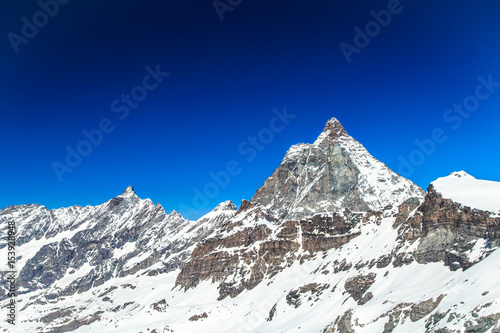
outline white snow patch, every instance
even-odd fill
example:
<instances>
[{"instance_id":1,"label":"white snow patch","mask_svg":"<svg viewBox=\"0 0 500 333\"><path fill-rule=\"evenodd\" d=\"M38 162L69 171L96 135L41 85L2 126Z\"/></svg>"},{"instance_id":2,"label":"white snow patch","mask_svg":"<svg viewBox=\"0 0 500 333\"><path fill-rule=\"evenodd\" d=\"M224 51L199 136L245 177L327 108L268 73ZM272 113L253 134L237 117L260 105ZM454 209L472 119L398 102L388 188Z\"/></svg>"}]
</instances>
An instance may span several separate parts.
<instances>
[{"instance_id":1,"label":"white snow patch","mask_svg":"<svg viewBox=\"0 0 500 333\"><path fill-rule=\"evenodd\" d=\"M437 192L441 194L445 198L449 199L469 207L492 212L500 212L500 182L483 180L479 180L463 171L458 172L454 172L447 176L439 178L431 183Z\"/></svg>"}]
</instances>

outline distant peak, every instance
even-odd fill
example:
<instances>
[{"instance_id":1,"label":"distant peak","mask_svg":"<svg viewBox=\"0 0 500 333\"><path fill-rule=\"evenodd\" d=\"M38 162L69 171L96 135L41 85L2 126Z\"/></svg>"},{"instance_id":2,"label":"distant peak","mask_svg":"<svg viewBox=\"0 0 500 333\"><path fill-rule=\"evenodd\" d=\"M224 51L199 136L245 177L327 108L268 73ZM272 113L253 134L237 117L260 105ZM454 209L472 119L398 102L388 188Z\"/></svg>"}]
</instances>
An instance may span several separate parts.
<instances>
[{"instance_id":1,"label":"distant peak","mask_svg":"<svg viewBox=\"0 0 500 333\"><path fill-rule=\"evenodd\" d=\"M463 178L461 177L468 178L475 178L466 172L462 170L463 171L458 171L450 173L448 176L448 177L452 177Z\"/></svg>"},{"instance_id":2,"label":"distant peak","mask_svg":"<svg viewBox=\"0 0 500 333\"><path fill-rule=\"evenodd\" d=\"M133 187L129 185L126 189L120 196L125 197L129 197L135 195L136 195L136 193Z\"/></svg>"},{"instance_id":3,"label":"distant peak","mask_svg":"<svg viewBox=\"0 0 500 333\"><path fill-rule=\"evenodd\" d=\"M184 218L180 213L175 210L171 210L173 211L167 216L171 217L175 217L184 219Z\"/></svg>"},{"instance_id":4,"label":"distant peak","mask_svg":"<svg viewBox=\"0 0 500 333\"><path fill-rule=\"evenodd\" d=\"M327 121L323 130L323 133L328 133L329 138L330 137L334 137L334 138L342 136L346 136L348 135L341 123L339 122L337 118L334 117Z\"/></svg>"},{"instance_id":5,"label":"distant peak","mask_svg":"<svg viewBox=\"0 0 500 333\"><path fill-rule=\"evenodd\" d=\"M232 211L236 211L237 209L237 208L234 203L230 200L222 202L215 207L213 211L225 211L229 210Z\"/></svg>"}]
</instances>

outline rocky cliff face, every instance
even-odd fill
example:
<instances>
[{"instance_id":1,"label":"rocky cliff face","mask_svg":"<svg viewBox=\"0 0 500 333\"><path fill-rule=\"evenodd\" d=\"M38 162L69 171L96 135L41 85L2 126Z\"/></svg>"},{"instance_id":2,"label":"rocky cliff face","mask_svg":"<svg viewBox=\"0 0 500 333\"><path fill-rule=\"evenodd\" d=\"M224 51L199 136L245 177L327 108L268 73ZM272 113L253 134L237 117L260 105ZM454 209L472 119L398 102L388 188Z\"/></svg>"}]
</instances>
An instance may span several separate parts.
<instances>
[{"instance_id":1,"label":"rocky cliff face","mask_svg":"<svg viewBox=\"0 0 500 333\"><path fill-rule=\"evenodd\" d=\"M360 214L338 215L334 213L329 215L319 215L299 221L287 221L275 227L272 217L263 214L259 204L246 202L231 221L225 225L214 234L198 244L191 254L191 259L185 262L176 280L176 285L182 287L186 290L197 286L201 281L209 279L219 284L219 299L223 299L228 296L234 297L246 289L251 289L261 282L266 277L273 276L292 264L296 261L303 261L320 252L340 247L360 234L355 223L361 220Z\"/></svg>"},{"instance_id":2,"label":"rocky cliff face","mask_svg":"<svg viewBox=\"0 0 500 333\"><path fill-rule=\"evenodd\" d=\"M361 144L349 136L338 120L334 118L328 121L318 139L312 144L299 144L291 147L286 154L281 164L257 191L250 201L260 203L280 219L298 219L311 216L317 213L337 211L347 208L352 211L382 210L389 205L397 206L412 197L422 198L425 194L422 189L408 180L394 173L382 163L369 154Z\"/></svg>"},{"instance_id":3,"label":"rocky cliff face","mask_svg":"<svg viewBox=\"0 0 500 333\"><path fill-rule=\"evenodd\" d=\"M414 253L415 259L420 263L425 263L441 261L454 270L461 268L466 269L485 257L500 245L500 217L496 217L490 212L474 209L448 199L443 198L441 194L436 192L434 187L430 184L424 201L418 208L414 215L409 218L401 228L401 238L412 241L418 241L418 247Z\"/></svg>"}]
</instances>

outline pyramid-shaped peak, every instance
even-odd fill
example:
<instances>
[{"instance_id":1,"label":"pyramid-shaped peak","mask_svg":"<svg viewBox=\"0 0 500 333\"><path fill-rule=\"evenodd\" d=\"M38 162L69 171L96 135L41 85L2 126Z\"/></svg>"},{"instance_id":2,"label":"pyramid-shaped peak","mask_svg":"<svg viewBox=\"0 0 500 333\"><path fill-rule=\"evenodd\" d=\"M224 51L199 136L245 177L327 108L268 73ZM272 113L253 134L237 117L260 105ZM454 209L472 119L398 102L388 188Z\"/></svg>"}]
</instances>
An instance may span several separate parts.
<instances>
[{"instance_id":1,"label":"pyramid-shaped peak","mask_svg":"<svg viewBox=\"0 0 500 333\"><path fill-rule=\"evenodd\" d=\"M346 136L348 135L343 126L338 119L334 117L327 121L323 130L323 134L324 133L328 134L329 137L333 137Z\"/></svg>"},{"instance_id":2,"label":"pyramid-shaped peak","mask_svg":"<svg viewBox=\"0 0 500 333\"><path fill-rule=\"evenodd\" d=\"M300 219L308 217L320 212L339 212L347 208L352 211L381 211L388 205L396 207L413 196L423 200L425 192L419 187L408 180L396 174L384 164L375 158L357 141L347 134L343 126L336 118L332 118L326 124L324 130L313 144L302 143L292 146L287 152L281 164L256 192L252 198L251 202L260 204L268 209L278 219Z\"/></svg>"},{"instance_id":3,"label":"pyramid-shaped peak","mask_svg":"<svg viewBox=\"0 0 500 333\"><path fill-rule=\"evenodd\" d=\"M130 197L136 195L136 193L133 187L129 185L126 189L120 196L125 197Z\"/></svg>"}]
</instances>

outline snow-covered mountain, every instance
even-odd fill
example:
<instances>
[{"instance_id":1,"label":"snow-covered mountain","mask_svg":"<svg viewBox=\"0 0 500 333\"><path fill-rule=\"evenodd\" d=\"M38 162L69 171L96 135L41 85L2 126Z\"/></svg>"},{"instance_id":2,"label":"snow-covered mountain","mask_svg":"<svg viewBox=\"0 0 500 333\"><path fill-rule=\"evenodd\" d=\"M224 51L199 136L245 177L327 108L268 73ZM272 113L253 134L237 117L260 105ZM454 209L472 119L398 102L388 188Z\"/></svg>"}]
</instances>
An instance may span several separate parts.
<instances>
[{"instance_id":1,"label":"snow-covered mountain","mask_svg":"<svg viewBox=\"0 0 500 333\"><path fill-rule=\"evenodd\" d=\"M139 198L130 186L120 195L99 206L73 207L50 210L38 205L11 206L0 210L0 226L14 220L17 226L18 320L15 329L2 321L0 331L43 332L428 332L500 332L500 265L500 208L499 195L500 183L478 180L462 171L434 181L425 192L410 181L397 175L369 154L362 145L349 136L337 119L331 119L314 144L301 144L291 147L281 164L249 201L243 201L239 209L230 201L223 202L197 221L186 220L177 212L166 213L161 205ZM0 237L0 258L7 258L6 232ZM2 307L9 301L3 283L0 292Z\"/></svg>"},{"instance_id":2,"label":"snow-covered mountain","mask_svg":"<svg viewBox=\"0 0 500 333\"><path fill-rule=\"evenodd\" d=\"M166 213L160 204L154 205L149 199L143 200L138 197L130 185L122 194L99 206L74 207L50 210L38 205L11 206L0 211L0 223L3 227L9 221L17 221L17 248L18 290L23 300L23 295L29 295L30 302L24 305L30 307L39 304L46 304L47 300L58 300L88 291L115 279L137 273L152 276L177 270L189 256L195 244L210 233L218 226L231 218L237 208L230 202L223 203L198 221L190 221L185 219L177 212ZM0 256L7 257L6 237L4 232L0 245ZM6 299L6 284L0 286L0 299ZM39 315L36 310L33 319ZM2 272L8 270L2 266Z\"/></svg>"},{"instance_id":3,"label":"snow-covered mountain","mask_svg":"<svg viewBox=\"0 0 500 333\"><path fill-rule=\"evenodd\" d=\"M257 191L251 200L260 203L280 219L298 219L321 213L340 211L345 208L355 211L382 210L389 205L397 206L412 197L423 198L425 191L408 180L396 174L380 161L376 159L357 141L347 134L344 128L336 118L332 118L326 124L323 131L313 144L298 144L291 147L286 154L281 164Z\"/></svg>"}]
</instances>

